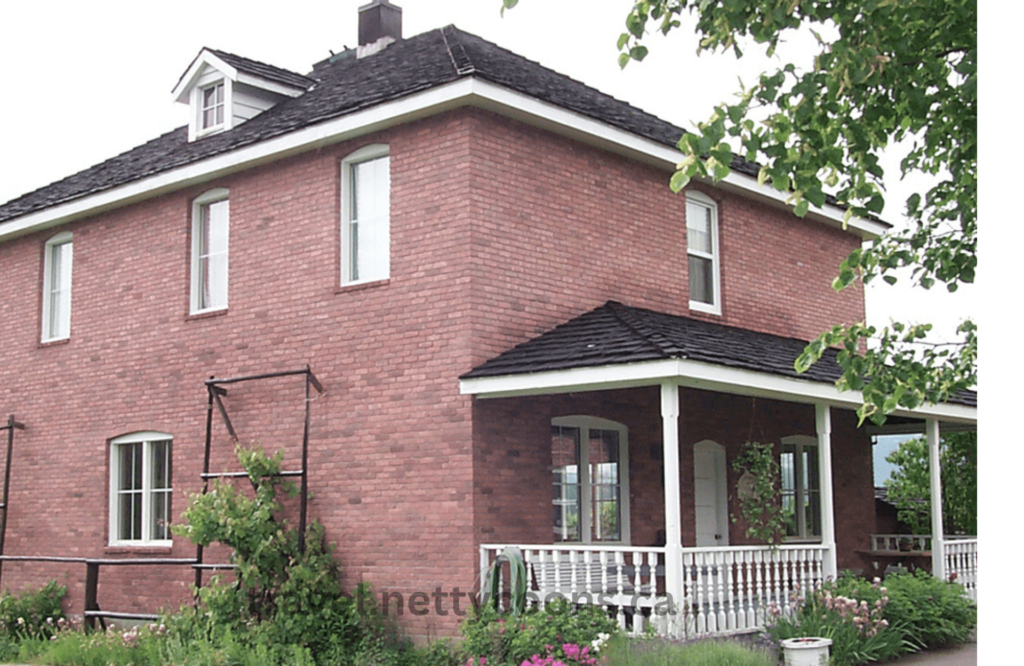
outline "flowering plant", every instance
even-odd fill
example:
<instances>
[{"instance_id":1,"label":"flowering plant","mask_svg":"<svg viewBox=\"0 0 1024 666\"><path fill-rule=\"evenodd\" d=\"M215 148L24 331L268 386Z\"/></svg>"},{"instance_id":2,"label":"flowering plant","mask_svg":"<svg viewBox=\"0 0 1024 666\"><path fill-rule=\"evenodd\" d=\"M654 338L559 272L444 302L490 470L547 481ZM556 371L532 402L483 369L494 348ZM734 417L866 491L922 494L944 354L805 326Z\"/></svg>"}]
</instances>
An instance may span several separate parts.
<instances>
[{"instance_id":1,"label":"flowering plant","mask_svg":"<svg viewBox=\"0 0 1024 666\"><path fill-rule=\"evenodd\" d=\"M883 612L889 601L886 588L881 586L878 578L868 587L845 584L841 594L835 583L829 583L803 598L796 594L792 599L793 613L788 616L775 606L770 611L769 632L775 640L809 636L832 639L831 664L842 666L887 660L908 651L902 628L892 626L883 616Z\"/></svg>"}]
</instances>

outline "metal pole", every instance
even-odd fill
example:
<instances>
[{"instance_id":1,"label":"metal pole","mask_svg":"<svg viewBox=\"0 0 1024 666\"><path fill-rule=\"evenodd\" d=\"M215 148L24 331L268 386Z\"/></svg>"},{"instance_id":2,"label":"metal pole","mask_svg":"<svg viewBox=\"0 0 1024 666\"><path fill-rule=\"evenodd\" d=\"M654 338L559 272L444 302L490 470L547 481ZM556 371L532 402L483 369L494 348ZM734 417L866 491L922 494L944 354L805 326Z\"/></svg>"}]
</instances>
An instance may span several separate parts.
<instances>
[{"instance_id":1,"label":"metal pole","mask_svg":"<svg viewBox=\"0 0 1024 666\"><path fill-rule=\"evenodd\" d=\"M205 448L204 452L203 473L202 471L203 485L202 494L206 494L208 490L208 479L206 476L209 471L211 449L212 427L213 404L215 387L207 382L208 396L208 402L206 414ZM196 592L195 599L198 604L199 597L198 592L202 585L202 567L197 567L194 572ZM203 545L197 544L196 558L195 559L197 564L203 564Z\"/></svg>"},{"instance_id":2,"label":"metal pole","mask_svg":"<svg viewBox=\"0 0 1024 666\"><path fill-rule=\"evenodd\" d=\"M7 442L4 481L2 500L2 509L3 513L0 519L0 555L4 554L5 535L7 523L11 466L11 461L13 445L13 436L15 425L14 414L9 416L7 424ZM0 580L2 580L2 569L3 561L0 559Z\"/></svg>"},{"instance_id":3,"label":"metal pole","mask_svg":"<svg viewBox=\"0 0 1024 666\"><path fill-rule=\"evenodd\" d=\"M305 543L307 512L308 490L308 446L310 423L310 396L311 374L310 368L307 364L306 370L305 393L305 417L302 449L300 510L299 541L299 553L305 553Z\"/></svg>"}]
</instances>

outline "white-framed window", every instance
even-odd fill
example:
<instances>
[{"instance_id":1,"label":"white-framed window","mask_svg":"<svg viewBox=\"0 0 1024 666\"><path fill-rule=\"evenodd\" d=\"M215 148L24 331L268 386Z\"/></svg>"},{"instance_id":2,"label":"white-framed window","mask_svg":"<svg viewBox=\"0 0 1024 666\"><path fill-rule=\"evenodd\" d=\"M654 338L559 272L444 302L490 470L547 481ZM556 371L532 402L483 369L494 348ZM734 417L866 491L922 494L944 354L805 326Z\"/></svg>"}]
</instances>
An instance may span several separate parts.
<instances>
[{"instance_id":1,"label":"white-framed window","mask_svg":"<svg viewBox=\"0 0 1024 666\"><path fill-rule=\"evenodd\" d=\"M229 212L228 189L218 188L205 193L194 200L192 211L192 259L191 314L227 309L228 305L228 288L229 266L228 259L229 237Z\"/></svg>"},{"instance_id":2,"label":"white-framed window","mask_svg":"<svg viewBox=\"0 0 1024 666\"><path fill-rule=\"evenodd\" d=\"M111 439L110 524L110 545L140 545L171 546L171 455L172 435L158 432L138 432Z\"/></svg>"},{"instance_id":3,"label":"white-framed window","mask_svg":"<svg viewBox=\"0 0 1024 666\"><path fill-rule=\"evenodd\" d=\"M42 327L41 342L46 342L66 339L70 337L73 237L70 232L61 232L48 240L45 245L44 254Z\"/></svg>"},{"instance_id":4,"label":"white-framed window","mask_svg":"<svg viewBox=\"0 0 1024 666\"><path fill-rule=\"evenodd\" d=\"M390 275L390 168L389 149L387 145L375 144L363 148L351 154L342 161L341 269L341 285L388 279Z\"/></svg>"},{"instance_id":5,"label":"white-framed window","mask_svg":"<svg viewBox=\"0 0 1024 666\"><path fill-rule=\"evenodd\" d=\"M225 122L225 86L224 81L199 89L199 127L201 133L222 127Z\"/></svg>"},{"instance_id":6,"label":"white-framed window","mask_svg":"<svg viewBox=\"0 0 1024 666\"><path fill-rule=\"evenodd\" d=\"M595 542L629 543L628 430L623 424L590 416L568 416L551 419L551 445L553 484L553 542Z\"/></svg>"},{"instance_id":7,"label":"white-framed window","mask_svg":"<svg viewBox=\"0 0 1024 666\"><path fill-rule=\"evenodd\" d=\"M721 310L720 269L719 261L717 205L711 198L697 191L687 191L686 196L687 249L688 259L689 293L689 306L692 310L719 315Z\"/></svg>"},{"instance_id":8,"label":"white-framed window","mask_svg":"<svg viewBox=\"0 0 1024 666\"><path fill-rule=\"evenodd\" d=\"M821 517L820 484L817 441L815 437L800 435L782 438L780 463L782 504L786 522L786 538L793 540L815 540L821 537Z\"/></svg>"}]
</instances>

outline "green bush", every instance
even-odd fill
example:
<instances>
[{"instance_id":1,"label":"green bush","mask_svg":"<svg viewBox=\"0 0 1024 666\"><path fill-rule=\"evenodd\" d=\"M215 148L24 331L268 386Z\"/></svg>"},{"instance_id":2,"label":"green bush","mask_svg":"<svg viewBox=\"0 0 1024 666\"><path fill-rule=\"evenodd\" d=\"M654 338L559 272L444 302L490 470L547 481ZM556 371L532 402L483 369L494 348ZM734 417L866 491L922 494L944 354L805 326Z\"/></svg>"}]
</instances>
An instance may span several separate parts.
<instances>
[{"instance_id":1,"label":"green bush","mask_svg":"<svg viewBox=\"0 0 1024 666\"><path fill-rule=\"evenodd\" d=\"M327 543L322 526L315 521L306 528L305 551L300 553L298 531L279 518L282 508L277 494L296 495L296 485L279 477L283 452L268 457L261 448L239 448L236 453L252 484L252 496L245 495L229 482L218 481L208 493L193 495L183 516L187 522L172 529L204 547L216 541L232 548L231 560L236 566L233 579L216 577L200 591L200 613L189 616L196 627L178 627L181 631L200 632L206 640L224 627L245 636L254 648L267 649L281 645L294 645L309 649L318 664L351 664L367 632L373 630L358 613L355 602L343 595L339 580L340 569ZM356 595L367 593L361 588Z\"/></svg>"},{"instance_id":2,"label":"green bush","mask_svg":"<svg viewBox=\"0 0 1024 666\"><path fill-rule=\"evenodd\" d=\"M775 655L767 650L748 647L730 640L702 640L684 643L676 643L655 639L631 639L620 635L610 642L603 653L605 663L621 666L774 666L777 662Z\"/></svg>"},{"instance_id":3,"label":"green bush","mask_svg":"<svg viewBox=\"0 0 1024 666\"><path fill-rule=\"evenodd\" d=\"M904 628L901 624L892 622L885 617L885 610L889 601L883 588L876 583L871 584L848 576L842 576L836 581L830 581L800 602L792 618L777 615L767 630L776 641L799 637L818 637L831 639L830 662L833 666L848 666L892 659L914 648L906 641Z\"/></svg>"},{"instance_id":4,"label":"green bush","mask_svg":"<svg viewBox=\"0 0 1024 666\"><path fill-rule=\"evenodd\" d=\"M17 596L5 592L0 598L0 634L6 635L5 642L9 644L22 638L32 636L47 638L52 635L59 620L64 618L61 603L67 592L67 588L51 580L38 591L26 590ZM0 650L6 649L0 646Z\"/></svg>"},{"instance_id":5,"label":"green bush","mask_svg":"<svg viewBox=\"0 0 1024 666\"><path fill-rule=\"evenodd\" d=\"M567 658L561 646L568 644L589 646L603 634L609 636L617 633L617 625L602 606L582 605L576 608L564 599L557 599L545 605L543 610L533 607L519 616L503 615L488 604L476 610L462 625L462 632L465 638L462 648L472 657L483 657L495 664L511 664L518 666L535 655L546 655L549 645L551 656L560 659Z\"/></svg>"},{"instance_id":6,"label":"green bush","mask_svg":"<svg viewBox=\"0 0 1024 666\"><path fill-rule=\"evenodd\" d=\"M965 597L962 586L940 580L919 569L915 574L897 573L886 577L884 585L890 599L884 613L890 623L903 625L909 640L922 649L928 649L966 642L977 625L977 610L973 603Z\"/></svg>"}]
</instances>

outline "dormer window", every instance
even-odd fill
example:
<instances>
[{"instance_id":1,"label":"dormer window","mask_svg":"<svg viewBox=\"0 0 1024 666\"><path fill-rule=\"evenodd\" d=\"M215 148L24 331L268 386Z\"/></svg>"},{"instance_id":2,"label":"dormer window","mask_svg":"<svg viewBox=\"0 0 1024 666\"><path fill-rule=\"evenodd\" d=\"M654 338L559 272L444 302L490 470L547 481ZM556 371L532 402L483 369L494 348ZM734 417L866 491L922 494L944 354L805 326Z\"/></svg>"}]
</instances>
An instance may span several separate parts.
<instances>
[{"instance_id":1,"label":"dormer window","mask_svg":"<svg viewBox=\"0 0 1024 666\"><path fill-rule=\"evenodd\" d=\"M315 84L314 80L299 74L263 63L220 51L204 48L179 80L173 91L175 101L190 105L189 141L234 128L286 99L300 96Z\"/></svg>"},{"instance_id":2,"label":"dormer window","mask_svg":"<svg viewBox=\"0 0 1024 666\"><path fill-rule=\"evenodd\" d=\"M201 98L201 127L204 131L220 127L224 124L224 85L222 82L202 89L200 94Z\"/></svg>"}]
</instances>

